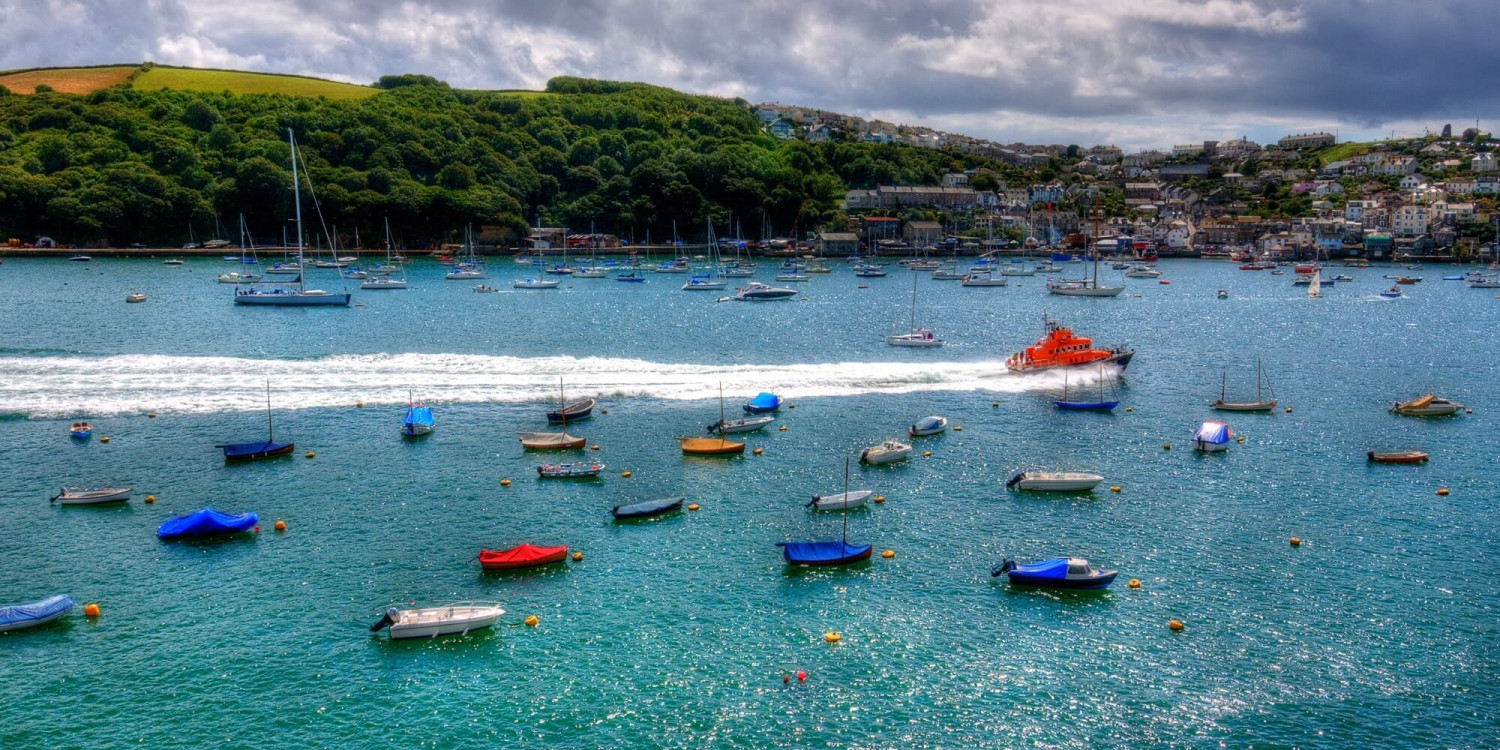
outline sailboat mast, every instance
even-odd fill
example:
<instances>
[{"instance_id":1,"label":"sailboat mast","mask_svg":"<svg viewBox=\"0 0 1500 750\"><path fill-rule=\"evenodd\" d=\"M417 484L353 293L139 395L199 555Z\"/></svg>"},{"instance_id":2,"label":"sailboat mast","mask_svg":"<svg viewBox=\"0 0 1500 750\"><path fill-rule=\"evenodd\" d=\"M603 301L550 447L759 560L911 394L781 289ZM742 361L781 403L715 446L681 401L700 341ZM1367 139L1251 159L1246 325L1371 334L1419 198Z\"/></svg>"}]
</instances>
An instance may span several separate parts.
<instances>
[{"instance_id":1,"label":"sailboat mast","mask_svg":"<svg viewBox=\"0 0 1500 750\"><path fill-rule=\"evenodd\" d=\"M559 380L560 398L560 414L563 434L566 435L566 407L565 394L563 384L563 380L560 376Z\"/></svg>"},{"instance_id":2,"label":"sailboat mast","mask_svg":"<svg viewBox=\"0 0 1500 750\"><path fill-rule=\"evenodd\" d=\"M1257 392L1256 401L1258 402L1262 401L1261 391L1262 367L1260 358L1257 358Z\"/></svg>"},{"instance_id":3,"label":"sailboat mast","mask_svg":"<svg viewBox=\"0 0 1500 750\"><path fill-rule=\"evenodd\" d=\"M268 442L273 442L274 438L271 405L270 397L269 380L267 380L266 385L267 416L268 424Z\"/></svg>"},{"instance_id":4,"label":"sailboat mast","mask_svg":"<svg viewBox=\"0 0 1500 750\"><path fill-rule=\"evenodd\" d=\"M914 272L913 275L913 287L911 307L911 326L914 331L916 329L915 322L915 317L916 295L918 279L918 274Z\"/></svg>"},{"instance_id":5,"label":"sailboat mast","mask_svg":"<svg viewBox=\"0 0 1500 750\"><path fill-rule=\"evenodd\" d=\"M847 548L847 518L849 502L848 488L849 484L849 471L850 459L846 455L846 463L844 471L843 503L842 532L841 538L843 548L840 550L840 557L845 554L844 548Z\"/></svg>"},{"instance_id":6,"label":"sailboat mast","mask_svg":"<svg viewBox=\"0 0 1500 750\"><path fill-rule=\"evenodd\" d=\"M297 160L297 151L294 133L289 126L288 131L291 153L291 159L294 193L294 204L297 229L297 254L300 265L303 255L303 229L300 202L300 181L298 177ZM303 280L307 269L299 268L298 279L299 292L305 288Z\"/></svg>"}]
</instances>

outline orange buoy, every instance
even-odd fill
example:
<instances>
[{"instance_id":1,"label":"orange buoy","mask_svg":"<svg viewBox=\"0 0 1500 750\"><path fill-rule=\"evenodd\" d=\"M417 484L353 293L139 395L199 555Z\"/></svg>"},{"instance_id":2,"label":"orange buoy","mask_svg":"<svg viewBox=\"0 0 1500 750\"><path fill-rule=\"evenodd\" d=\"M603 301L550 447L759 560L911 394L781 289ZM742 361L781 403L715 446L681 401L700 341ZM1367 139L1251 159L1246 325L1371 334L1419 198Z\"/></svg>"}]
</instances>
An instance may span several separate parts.
<instances>
[{"instance_id":1,"label":"orange buoy","mask_svg":"<svg viewBox=\"0 0 1500 750\"><path fill-rule=\"evenodd\" d=\"M306 459L313 459L317 455L312 451L308 451L304 454Z\"/></svg>"},{"instance_id":2,"label":"orange buoy","mask_svg":"<svg viewBox=\"0 0 1500 750\"><path fill-rule=\"evenodd\" d=\"M592 444L591 446L590 444L590 450L596 451L600 450L600 446L596 444Z\"/></svg>"},{"instance_id":3,"label":"orange buoy","mask_svg":"<svg viewBox=\"0 0 1500 750\"><path fill-rule=\"evenodd\" d=\"M877 495L872 499L876 503L884 503L886 498L882 495Z\"/></svg>"},{"instance_id":4,"label":"orange buoy","mask_svg":"<svg viewBox=\"0 0 1500 750\"><path fill-rule=\"evenodd\" d=\"M84 608L84 612L87 617L98 617L100 614L100 608L97 603L86 603Z\"/></svg>"},{"instance_id":5,"label":"orange buoy","mask_svg":"<svg viewBox=\"0 0 1500 750\"><path fill-rule=\"evenodd\" d=\"M572 555L572 561L581 561L583 558L583 553L576 551Z\"/></svg>"},{"instance_id":6,"label":"orange buoy","mask_svg":"<svg viewBox=\"0 0 1500 750\"><path fill-rule=\"evenodd\" d=\"M928 451L924 451L922 455L924 456L922 457L931 457L931 452L930 450Z\"/></svg>"},{"instance_id":7,"label":"orange buoy","mask_svg":"<svg viewBox=\"0 0 1500 750\"><path fill-rule=\"evenodd\" d=\"M1109 489L1111 492L1118 493L1122 492L1122 487L1119 485L1111 485Z\"/></svg>"},{"instance_id":8,"label":"orange buoy","mask_svg":"<svg viewBox=\"0 0 1500 750\"><path fill-rule=\"evenodd\" d=\"M963 427L961 425L957 425L953 427L954 432L955 431L962 431Z\"/></svg>"},{"instance_id":9,"label":"orange buoy","mask_svg":"<svg viewBox=\"0 0 1500 750\"><path fill-rule=\"evenodd\" d=\"M824 640L830 644L839 642L841 639L841 634L831 631L824 634Z\"/></svg>"},{"instance_id":10,"label":"orange buoy","mask_svg":"<svg viewBox=\"0 0 1500 750\"><path fill-rule=\"evenodd\" d=\"M111 438L107 436L103 436L99 439L101 443L109 443Z\"/></svg>"},{"instance_id":11,"label":"orange buoy","mask_svg":"<svg viewBox=\"0 0 1500 750\"><path fill-rule=\"evenodd\" d=\"M155 503L156 499L155 495L148 494L143 500L147 503Z\"/></svg>"},{"instance_id":12,"label":"orange buoy","mask_svg":"<svg viewBox=\"0 0 1500 750\"><path fill-rule=\"evenodd\" d=\"M286 530L287 526L284 520L279 519L275 521L273 526L274 530L278 532L283 532Z\"/></svg>"},{"instance_id":13,"label":"orange buoy","mask_svg":"<svg viewBox=\"0 0 1500 750\"><path fill-rule=\"evenodd\" d=\"M1136 589L1140 588L1141 584L1139 579L1131 578L1128 583L1129 588Z\"/></svg>"},{"instance_id":14,"label":"orange buoy","mask_svg":"<svg viewBox=\"0 0 1500 750\"><path fill-rule=\"evenodd\" d=\"M1126 407L1125 411L1128 412L1133 412L1133 407Z\"/></svg>"},{"instance_id":15,"label":"orange buoy","mask_svg":"<svg viewBox=\"0 0 1500 750\"><path fill-rule=\"evenodd\" d=\"M699 505L695 503L687 505L688 511L695 511L699 510Z\"/></svg>"},{"instance_id":16,"label":"orange buoy","mask_svg":"<svg viewBox=\"0 0 1500 750\"><path fill-rule=\"evenodd\" d=\"M524 624L528 627L536 628L539 623L539 619L536 615L531 615L524 620Z\"/></svg>"},{"instance_id":17,"label":"orange buoy","mask_svg":"<svg viewBox=\"0 0 1500 750\"><path fill-rule=\"evenodd\" d=\"M1163 450L1171 450L1171 445L1168 443L1164 443L1162 446Z\"/></svg>"},{"instance_id":18,"label":"orange buoy","mask_svg":"<svg viewBox=\"0 0 1500 750\"><path fill-rule=\"evenodd\" d=\"M152 418L153 419L157 417L157 413L153 411L149 412L148 413L148 418Z\"/></svg>"},{"instance_id":19,"label":"orange buoy","mask_svg":"<svg viewBox=\"0 0 1500 750\"><path fill-rule=\"evenodd\" d=\"M363 408L364 406L364 402L362 401L357 401L355 405L356 405L357 408Z\"/></svg>"},{"instance_id":20,"label":"orange buoy","mask_svg":"<svg viewBox=\"0 0 1500 750\"><path fill-rule=\"evenodd\" d=\"M621 472L621 476L624 478L628 478L632 476L632 471L626 470Z\"/></svg>"},{"instance_id":21,"label":"orange buoy","mask_svg":"<svg viewBox=\"0 0 1500 750\"><path fill-rule=\"evenodd\" d=\"M788 429L786 425L782 425L778 427L779 431L785 431Z\"/></svg>"},{"instance_id":22,"label":"orange buoy","mask_svg":"<svg viewBox=\"0 0 1500 750\"><path fill-rule=\"evenodd\" d=\"M1449 489L1445 487L1439 487L1436 491L1437 496L1448 496L1450 493Z\"/></svg>"},{"instance_id":23,"label":"orange buoy","mask_svg":"<svg viewBox=\"0 0 1500 750\"><path fill-rule=\"evenodd\" d=\"M1297 547L1301 546L1302 540L1298 537L1294 536L1289 539L1290 546Z\"/></svg>"},{"instance_id":24,"label":"orange buoy","mask_svg":"<svg viewBox=\"0 0 1500 750\"><path fill-rule=\"evenodd\" d=\"M894 558L895 554L893 550L889 549L885 549L882 553L882 558L887 559Z\"/></svg>"},{"instance_id":25,"label":"orange buoy","mask_svg":"<svg viewBox=\"0 0 1500 750\"><path fill-rule=\"evenodd\" d=\"M1173 619L1168 622L1170 630L1177 632L1183 630L1184 624L1179 620Z\"/></svg>"},{"instance_id":26,"label":"orange buoy","mask_svg":"<svg viewBox=\"0 0 1500 750\"><path fill-rule=\"evenodd\" d=\"M511 480L507 478L500 479L500 485L503 487L509 487L511 484Z\"/></svg>"},{"instance_id":27,"label":"orange buoy","mask_svg":"<svg viewBox=\"0 0 1500 750\"><path fill-rule=\"evenodd\" d=\"M757 447L752 450L753 455L762 455L763 451L762 448Z\"/></svg>"},{"instance_id":28,"label":"orange buoy","mask_svg":"<svg viewBox=\"0 0 1500 750\"><path fill-rule=\"evenodd\" d=\"M1288 406L1288 407L1285 408L1285 412L1288 413L1292 413L1292 408Z\"/></svg>"}]
</instances>

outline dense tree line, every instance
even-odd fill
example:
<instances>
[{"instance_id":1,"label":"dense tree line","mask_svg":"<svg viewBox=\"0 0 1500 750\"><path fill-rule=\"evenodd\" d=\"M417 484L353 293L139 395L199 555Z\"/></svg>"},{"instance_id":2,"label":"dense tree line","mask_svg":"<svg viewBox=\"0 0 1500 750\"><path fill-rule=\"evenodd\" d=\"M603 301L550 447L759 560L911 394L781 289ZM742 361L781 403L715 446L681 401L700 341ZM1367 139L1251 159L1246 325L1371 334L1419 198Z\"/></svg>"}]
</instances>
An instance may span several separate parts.
<instances>
[{"instance_id":1,"label":"dense tree line","mask_svg":"<svg viewBox=\"0 0 1500 750\"><path fill-rule=\"evenodd\" d=\"M548 93L458 91L425 75L384 77L377 95L355 100L165 91L148 92L119 87L79 97L49 92L23 96L0 91L0 237L48 235L74 243L181 243L192 225L199 240L210 234L216 218L232 227L241 213L256 237L277 239L291 212L288 128L296 132L300 153L328 223L375 238L385 218L410 246L457 236L465 224L502 224L518 229L537 222L637 236L667 237L674 220L685 237L698 237L707 217L724 223L732 213L753 237L764 219L779 232L816 228L833 218L846 188L890 184L934 184L947 170L981 165L1004 173L1003 165L949 153L844 140L819 144L771 138L742 101L688 95L649 85L562 78L549 82Z\"/></svg>"}]
</instances>

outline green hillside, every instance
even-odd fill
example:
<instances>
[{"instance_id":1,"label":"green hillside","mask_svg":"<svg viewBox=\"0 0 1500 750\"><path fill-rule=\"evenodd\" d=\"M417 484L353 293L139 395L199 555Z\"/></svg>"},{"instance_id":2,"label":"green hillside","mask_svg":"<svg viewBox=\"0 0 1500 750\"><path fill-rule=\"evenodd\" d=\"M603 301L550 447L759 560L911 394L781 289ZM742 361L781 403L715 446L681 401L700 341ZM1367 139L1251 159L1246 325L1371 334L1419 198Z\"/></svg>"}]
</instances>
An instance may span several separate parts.
<instances>
[{"instance_id":1,"label":"green hillside","mask_svg":"<svg viewBox=\"0 0 1500 750\"><path fill-rule=\"evenodd\" d=\"M186 91L215 92L228 91L237 94L284 94L293 96L322 97L333 99L347 99L368 97L380 92L377 88L308 77L276 74L154 66L135 76L131 83L133 88L144 91L167 89Z\"/></svg>"}]
</instances>

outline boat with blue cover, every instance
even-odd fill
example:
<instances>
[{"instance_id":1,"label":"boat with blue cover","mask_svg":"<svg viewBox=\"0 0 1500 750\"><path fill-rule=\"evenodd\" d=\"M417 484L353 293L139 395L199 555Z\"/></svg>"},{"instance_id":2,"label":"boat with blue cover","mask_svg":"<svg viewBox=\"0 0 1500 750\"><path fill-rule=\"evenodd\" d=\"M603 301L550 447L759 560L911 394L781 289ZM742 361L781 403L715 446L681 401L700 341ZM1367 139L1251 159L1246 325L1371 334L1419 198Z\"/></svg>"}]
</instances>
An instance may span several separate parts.
<instances>
[{"instance_id":1,"label":"boat with blue cover","mask_svg":"<svg viewBox=\"0 0 1500 750\"><path fill-rule=\"evenodd\" d=\"M743 410L750 414L758 414L778 411L783 401L780 396L769 392L761 392L742 405Z\"/></svg>"},{"instance_id":2,"label":"boat with blue cover","mask_svg":"<svg viewBox=\"0 0 1500 750\"><path fill-rule=\"evenodd\" d=\"M1007 575L1012 585L1018 585L1065 589L1103 589L1110 585L1117 575L1116 570L1102 570L1091 567L1086 560L1079 558L1056 558L1030 564L1019 564L1007 558L1001 566L992 572L992 577Z\"/></svg>"},{"instance_id":3,"label":"boat with blue cover","mask_svg":"<svg viewBox=\"0 0 1500 750\"><path fill-rule=\"evenodd\" d=\"M841 540L831 540L779 542L777 546L782 548L784 558L787 565L802 566L837 566L867 560L871 555L873 545L852 545L847 542L848 511L853 499L849 490L849 460L846 456L843 491L835 505L842 508L842 529ZM817 503L819 498L815 497L813 502Z\"/></svg>"},{"instance_id":4,"label":"boat with blue cover","mask_svg":"<svg viewBox=\"0 0 1500 750\"><path fill-rule=\"evenodd\" d=\"M1062 399L1054 401L1054 406L1059 409L1064 410L1093 411L1111 411L1117 407L1119 402L1117 396L1112 400L1105 397L1104 386L1107 379L1101 364L1098 375L1098 382L1099 388L1096 398L1091 400L1074 400L1070 397L1068 375L1067 370L1064 371L1064 393Z\"/></svg>"},{"instance_id":5,"label":"boat with blue cover","mask_svg":"<svg viewBox=\"0 0 1500 750\"><path fill-rule=\"evenodd\" d=\"M927 436L939 434L947 430L948 420L943 416L932 415L920 419L909 427L908 432L909 436Z\"/></svg>"},{"instance_id":6,"label":"boat with blue cover","mask_svg":"<svg viewBox=\"0 0 1500 750\"><path fill-rule=\"evenodd\" d=\"M423 403L412 399L409 392L409 405L400 427L401 434L406 437L415 437L429 434L435 426L435 419L430 408Z\"/></svg>"},{"instance_id":7,"label":"boat with blue cover","mask_svg":"<svg viewBox=\"0 0 1500 750\"><path fill-rule=\"evenodd\" d=\"M279 443L274 441L274 434L270 398L269 381L267 381L267 415L268 435L266 440L261 441L231 444L223 444L214 446L221 449L226 460L253 460L273 456L290 454L294 449L295 443Z\"/></svg>"},{"instance_id":8,"label":"boat with blue cover","mask_svg":"<svg viewBox=\"0 0 1500 750\"><path fill-rule=\"evenodd\" d=\"M92 427L87 421L80 421L72 424L70 428L70 437L79 440L86 440L92 435Z\"/></svg>"},{"instance_id":9,"label":"boat with blue cover","mask_svg":"<svg viewBox=\"0 0 1500 750\"><path fill-rule=\"evenodd\" d=\"M0 606L0 632L25 629L42 625L59 619L76 605L68 595L57 595L39 601L23 604Z\"/></svg>"},{"instance_id":10,"label":"boat with blue cover","mask_svg":"<svg viewBox=\"0 0 1500 750\"><path fill-rule=\"evenodd\" d=\"M1226 423L1218 421L1204 421L1194 436L1193 441L1195 450L1203 452L1217 452L1227 450L1233 435L1232 431Z\"/></svg>"},{"instance_id":11,"label":"boat with blue cover","mask_svg":"<svg viewBox=\"0 0 1500 750\"><path fill-rule=\"evenodd\" d=\"M171 519L161 524L157 532L158 537L163 540L212 536L244 532L253 529L259 520L255 513L247 513L236 515L221 513L209 507L189 515Z\"/></svg>"},{"instance_id":12,"label":"boat with blue cover","mask_svg":"<svg viewBox=\"0 0 1500 750\"><path fill-rule=\"evenodd\" d=\"M644 518L666 514L680 510L684 502L684 497L670 497L660 499L623 505L614 506L611 511L614 518L623 520L627 519Z\"/></svg>"}]
</instances>

